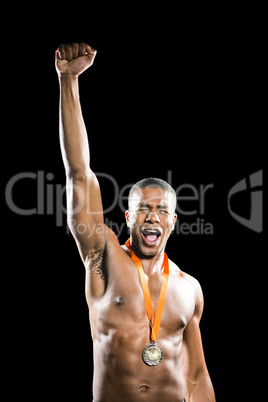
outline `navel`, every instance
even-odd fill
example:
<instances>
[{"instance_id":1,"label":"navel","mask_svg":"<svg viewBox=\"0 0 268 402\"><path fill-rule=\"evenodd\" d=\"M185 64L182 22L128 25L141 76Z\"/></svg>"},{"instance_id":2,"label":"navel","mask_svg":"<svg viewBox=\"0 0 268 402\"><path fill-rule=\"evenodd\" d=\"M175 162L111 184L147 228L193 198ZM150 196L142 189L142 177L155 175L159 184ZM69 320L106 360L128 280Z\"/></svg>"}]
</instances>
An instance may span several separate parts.
<instances>
[{"instance_id":1,"label":"navel","mask_svg":"<svg viewBox=\"0 0 268 402\"><path fill-rule=\"evenodd\" d=\"M142 391L140 392L147 392L149 389L149 387L145 385L143 385L138 388Z\"/></svg>"},{"instance_id":2,"label":"navel","mask_svg":"<svg viewBox=\"0 0 268 402\"><path fill-rule=\"evenodd\" d=\"M117 297L115 303L116 301L116 305L119 305L117 306L122 305L123 305L125 300L124 299L123 297Z\"/></svg>"}]
</instances>

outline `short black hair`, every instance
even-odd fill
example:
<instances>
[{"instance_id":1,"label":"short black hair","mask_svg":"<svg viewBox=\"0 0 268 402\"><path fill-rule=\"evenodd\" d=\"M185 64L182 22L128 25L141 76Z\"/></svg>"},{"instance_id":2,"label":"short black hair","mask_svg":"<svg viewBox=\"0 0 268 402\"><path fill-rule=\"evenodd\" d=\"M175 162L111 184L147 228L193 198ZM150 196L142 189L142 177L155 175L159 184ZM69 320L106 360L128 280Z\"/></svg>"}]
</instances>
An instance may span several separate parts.
<instances>
[{"instance_id":1,"label":"short black hair","mask_svg":"<svg viewBox=\"0 0 268 402\"><path fill-rule=\"evenodd\" d=\"M159 178L151 177L147 178L145 178L139 181L132 186L130 190L128 199L129 201L131 197L136 190L138 190L148 188L160 188L171 193L172 193L174 200L174 211L176 208L176 194L174 189L165 181Z\"/></svg>"}]
</instances>

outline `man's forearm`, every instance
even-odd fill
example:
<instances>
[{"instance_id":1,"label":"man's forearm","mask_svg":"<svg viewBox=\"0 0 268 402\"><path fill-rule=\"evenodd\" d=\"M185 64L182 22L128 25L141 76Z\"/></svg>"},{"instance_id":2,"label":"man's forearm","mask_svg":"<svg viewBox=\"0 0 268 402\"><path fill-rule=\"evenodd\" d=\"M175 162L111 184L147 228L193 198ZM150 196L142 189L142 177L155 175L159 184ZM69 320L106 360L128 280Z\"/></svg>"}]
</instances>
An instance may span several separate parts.
<instances>
[{"instance_id":1,"label":"man's forearm","mask_svg":"<svg viewBox=\"0 0 268 402\"><path fill-rule=\"evenodd\" d=\"M63 74L59 79L60 85L60 141L63 160L66 172L67 175L74 174L79 174L83 175L89 167L89 148L87 134L82 114L79 97L78 80L78 76L66 75Z\"/></svg>"},{"instance_id":2,"label":"man's forearm","mask_svg":"<svg viewBox=\"0 0 268 402\"><path fill-rule=\"evenodd\" d=\"M212 384L209 376L205 375L198 380L194 382L190 381L187 381L187 395L186 402L214 402L216 401L214 392Z\"/></svg>"}]
</instances>

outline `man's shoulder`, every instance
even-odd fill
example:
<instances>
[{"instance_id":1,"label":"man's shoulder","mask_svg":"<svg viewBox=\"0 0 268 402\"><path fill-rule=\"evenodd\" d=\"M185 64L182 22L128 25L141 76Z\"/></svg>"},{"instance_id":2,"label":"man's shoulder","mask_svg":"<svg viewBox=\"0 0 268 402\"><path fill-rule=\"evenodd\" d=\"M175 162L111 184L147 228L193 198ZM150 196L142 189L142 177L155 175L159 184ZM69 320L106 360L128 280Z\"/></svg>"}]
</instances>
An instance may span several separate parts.
<instances>
[{"instance_id":1,"label":"man's shoulder","mask_svg":"<svg viewBox=\"0 0 268 402\"><path fill-rule=\"evenodd\" d=\"M204 305L203 292L201 286L198 280L192 276L186 273L184 273L184 277L185 279L189 284L192 288L195 296L195 314L200 317L199 318L200 320L203 310L203 303Z\"/></svg>"},{"instance_id":2,"label":"man's shoulder","mask_svg":"<svg viewBox=\"0 0 268 402\"><path fill-rule=\"evenodd\" d=\"M198 299L202 299L203 295L202 294L202 290L201 286L199 282L196 278L191 275L180 269L178 265L173 262L174 261L169 260L170 269L170 273L173 274L177 276L189 284L193 289Z\"/></svg>"}]
</instances>

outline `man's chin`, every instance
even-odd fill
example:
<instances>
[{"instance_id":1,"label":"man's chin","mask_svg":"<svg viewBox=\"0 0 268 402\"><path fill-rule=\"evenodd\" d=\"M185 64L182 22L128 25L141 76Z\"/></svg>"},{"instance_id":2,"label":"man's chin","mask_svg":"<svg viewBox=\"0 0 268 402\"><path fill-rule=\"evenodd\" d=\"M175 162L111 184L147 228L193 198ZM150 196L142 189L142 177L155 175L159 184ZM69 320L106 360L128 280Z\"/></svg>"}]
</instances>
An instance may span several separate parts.
<instances>
[{"instance_id":1,"label":"man's chin","mask_svg":"<svg viewBox=\"0 0 268 402\"><path fill-rule=\"evenodd\" d=\"M142 255L150 257L152 257L156 255L161 252L163 248L162 245L162 240L160 235L155 241L150 241L147 239L142 235L141 234L141 238L139 240L139 251Z\"/></svg>"}]
</instances>

